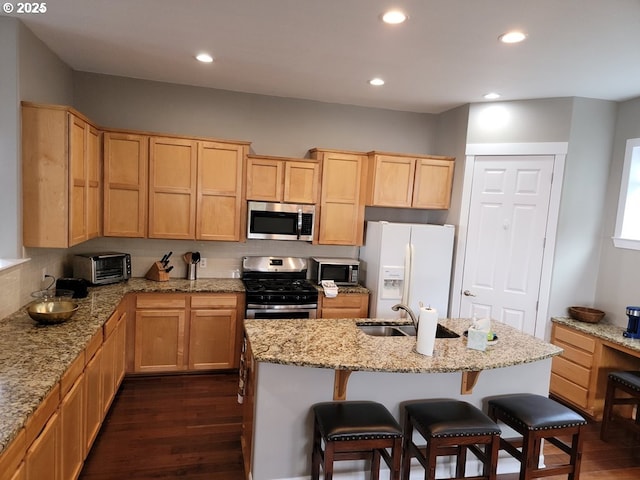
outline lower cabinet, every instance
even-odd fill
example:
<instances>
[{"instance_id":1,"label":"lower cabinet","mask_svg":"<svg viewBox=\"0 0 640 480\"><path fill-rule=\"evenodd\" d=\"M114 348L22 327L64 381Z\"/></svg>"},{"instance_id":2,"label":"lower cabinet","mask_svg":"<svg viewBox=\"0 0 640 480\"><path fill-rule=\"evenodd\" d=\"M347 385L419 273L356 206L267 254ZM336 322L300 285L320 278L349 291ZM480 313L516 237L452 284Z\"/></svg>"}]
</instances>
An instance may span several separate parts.
<instances>
[{"instance_id":1,"label":"lower cabinet","mask_svg":"<svg viewBox=\"0 0 640 480\"><path fill-rule=\"evenodd\" d=\"M242 294L138 294L136 300L134 354L134 373L228 369L239 367L239 349L240 317L244 310Z\"/></svg>"},{"instance_id":2,"label":"lower cabinet","mask_svg":"<svg viewBox=\"0 0 640 480\"><path fill-rule=\"evenodd\" d=\"M59 415L56 411L44 426L44 428L28 449L25 457L26 477L29 480L66 480L61 475L61 440Z\"/></svg>"},{"instance_id":3,"label":"lower cabinet","mask_svg":"<svg viewBox=\"0 0 640 480\"><path fill-rule=\"evenodd\" d=\"M84 433L85 435L85 390L84 383L85 375L81 374L72 387L62 400L59 409L61 437L61 471L62 479L76 479L80 473L85 456Z\"/></svg>"},{"instance_id":4,"label":"lower cabinet","mask_svg":"<svg viewBox=\"0 0 640 480\"><path fill-rule=\"evenodd\" d=\"M366 318L368 315L368 306L369 296L367 292L362 294L340 294L336 297L330 298L320 294L318 301L318 318Z\"/></svg>"}]
</instances>

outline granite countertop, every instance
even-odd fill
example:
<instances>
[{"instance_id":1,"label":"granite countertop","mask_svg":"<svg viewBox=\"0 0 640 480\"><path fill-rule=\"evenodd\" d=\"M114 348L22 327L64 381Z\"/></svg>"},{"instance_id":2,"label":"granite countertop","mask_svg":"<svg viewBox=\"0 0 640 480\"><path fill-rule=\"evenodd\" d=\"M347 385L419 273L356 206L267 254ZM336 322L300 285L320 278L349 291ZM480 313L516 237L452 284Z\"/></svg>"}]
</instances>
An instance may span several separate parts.
<instances>
[{"instance_id":1,"label":"granite countertop","mask_svg":"<svg viewBox=\"0 0 640 480\"><path fill-rule=\"evenodd\" d=\"M433 357L418 354L415 349L416 337L378 337L365 334L357 326L363 319L342 319L290 320L245 320L245 328L255 361L279 364L360 371L431 373L474 371L506 367L538 361L560 354L562 349L498 322L492 322L492 327L499 340L484 351L467 349L463 333L472 322L468 319L441 319L439 323L462 336L451 339L436 339ZM389 322L389 319L366 319L367 322Z\"/></svg>"},{"instance_id":2,"label":"granite countertop","mask_svg":"<svg viewBox=\"0 0 640 480\"><path fill-rule=\"evenodd\" d=\"M154 282L139 277L126 282L90 288L86 299L77 299L80 308L71 319L63 324L44 326L38 324L27 315L26 306L0 321L0 453L5 449L46 396L55 386L72 362L84 349L91 338L104 324L127 293L179 292L184 293L241 293L245 291L241 279L201 279L194 281L178 279L165 282Z\"/></svg>"},{"instance_id":3,"label":"granite countertop","mask_svg":"<svg viewBox=\"0 0 640 480\"><path fill-rule=\"evenodd\" d=\"M574 320L568 317L553 317L551 322L569 326L577 330L594 336L598 338L627 348L635 351L640 352L640 339L636 339L624 337L622 333L626 328L601 322L595 324L584 322Z\"/></svg>"}]
</instances>

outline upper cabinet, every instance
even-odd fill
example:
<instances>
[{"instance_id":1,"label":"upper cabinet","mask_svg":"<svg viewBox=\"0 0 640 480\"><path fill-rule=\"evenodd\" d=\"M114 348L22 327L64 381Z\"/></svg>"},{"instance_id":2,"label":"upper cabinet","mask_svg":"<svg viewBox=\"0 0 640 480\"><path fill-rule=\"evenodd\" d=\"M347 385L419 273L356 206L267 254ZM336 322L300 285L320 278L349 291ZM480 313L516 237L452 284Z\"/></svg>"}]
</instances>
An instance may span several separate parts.
<instances>
[{"instance_id":1,"label":"upper cabinet","mask_svg":"<svg viewBox=\"0 0 640 480\"><path fill-rule=\"evenodd\" d=\"M375 152L368 153L370 166L367 184L367 205L375 206L430 209L449 209L453 176L454 158L438 156L415 156Z\"/></svg>"},{"instance_id":2,"label":"upper cabinet","mask_svg":"<svg viewBox=\"0 0 640 480\"><path fill-rule=\"evenodd\" d=\"M286 158L282 157L247 155L247 176L246 180L247 190L246 196L248 200L266 201L292 203L314 204L318 202L320 188L319 181L319 163L315 160Z\"/></svg>"},{"instance_id":3,"label":"upper cabinet","mask_svg":"<svg viewBox=\"0 0 640 480\"><path fill-rule=\"evenodd\" d=\"M242 240L243 212L242 192L244 159L248 148L248 142L209 141L190 138L153 136L114 131L105 133L105 177L104 201L105 205L104 236L237 241Z\"/></svg>"},{"instance_id":4,"label":"upper cabinet","mask_svg":"<svg viewBox=\"0 0 640 480\"><path fill-rule=\"evenodd\" d=\"M149 238L191 239L195 239L196 195L197 163L198 146L196 141L177 138L151 137L150 142L149 169Z\"/></svg>"},{"instance_id":5,"label":"upper cabinet","mask_svg":"<svg viewBox=\"0 0 640 480\"><path fill-rule=\"evenodd\" d=\"M23 245L29 247L67 248L100 235L102 162L100 154L100 133L89 121L76 111L66 107L38 105L24 102L22 108L22 127Z\"/></svg>"},{"instance_id":6,"label":"upper cabinet","mask_svg":"<svg viewBox=\"0 0 640 480\"><path fill-rule=\"evenodd\" d=\"M139 238L145 238L147 233L147 204L148 152L149 136L117 132L104 132L104 236Z\"/></svg>"},{"instance_id":7,"label":"upper cabinet","mask_svg":"<svg viewBox=\"0 0 640 480\"><path fill-rule=\"evenodd\" d=\"M248 144L240 143L210 142L200 141L198 151L197 202L196 215L196 239L204 240L240 241L243 235L244 213L242 193L244 174L244 161L248 148Z\"/></svg>"},{"instance_id":8,"label":"upper cabinet","mask_svg":"<svg viewBox=\"0 0 640 480\"><path fill-rule=\"evenodd\" d=\"M322 149L311 149L310 153L312 158L320 161L322 172L318 243L333 245L363 245L365 196L364 180L367 170L367 158L365 154Z\"/></svg>"}]
</instances>

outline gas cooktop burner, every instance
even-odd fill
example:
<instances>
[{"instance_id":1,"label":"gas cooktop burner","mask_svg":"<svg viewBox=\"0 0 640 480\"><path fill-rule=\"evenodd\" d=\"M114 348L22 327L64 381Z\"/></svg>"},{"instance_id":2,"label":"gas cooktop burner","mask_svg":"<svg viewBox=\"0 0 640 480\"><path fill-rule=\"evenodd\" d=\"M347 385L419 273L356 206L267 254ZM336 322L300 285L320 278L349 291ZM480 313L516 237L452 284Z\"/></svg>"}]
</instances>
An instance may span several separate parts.
<instances>
[{"instance_id":1,"label":"gas cooktop burner","mask_svg":"<svg viewBox=\"0 0 640 480\"><path fill-rule=\"evenodd\" d=\"M268 293L272 292L277 293L283 292L285 293L292 292L314 292L318 290L307 280L302 280L296 279L292 280L286 279L245 279L244 282L247 293L260 292Z\"/></svg>"}]
</instances>

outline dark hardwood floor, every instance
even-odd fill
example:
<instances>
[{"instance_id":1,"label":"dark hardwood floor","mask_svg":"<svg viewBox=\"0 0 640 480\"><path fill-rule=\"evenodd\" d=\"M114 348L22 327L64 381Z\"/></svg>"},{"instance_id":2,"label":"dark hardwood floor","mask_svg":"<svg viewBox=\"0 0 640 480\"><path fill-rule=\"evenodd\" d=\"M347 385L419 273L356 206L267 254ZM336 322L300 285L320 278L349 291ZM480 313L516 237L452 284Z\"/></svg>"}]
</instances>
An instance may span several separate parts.
<instances>
[{"instance_id":1,"label":"dark hardwood floor","mask_svg":"<svg viewBox=\"0 0 640 480\"><path fill-rule=\"evenodd\" d=\"M80 480L151 479L171 479L176 478L218 480L239 480L244 478L240 441L241 425L241 406L237 402L237 374L216 374L212 375L157 376L153 377L126 377L80 474Z\"/></svg>"},{"instance_id":2,"label":"dark hardwood floor","mask_svg":"<svg viewBox=\"0 0 640 480\"><path fill-rule=\"evenodd\" d=\"M240 443L241 421L241 407L237 402L237 374L222 374L144 377L127 377L124 382L81 473L80 480L117 480L176 479L240 480L244 478ZM587 428L583 452L581 480L640 480L640 442L627 433L615 434L611 441L606 443L599 440L599 423L591 423ZM545 461L551 463L565 459L555 447L547 445L545 449ZM517 480L518 474L498 475L499 480ZM566 480L566 476L547 477L548 480Z\"/></svg>"}]
</instances>

